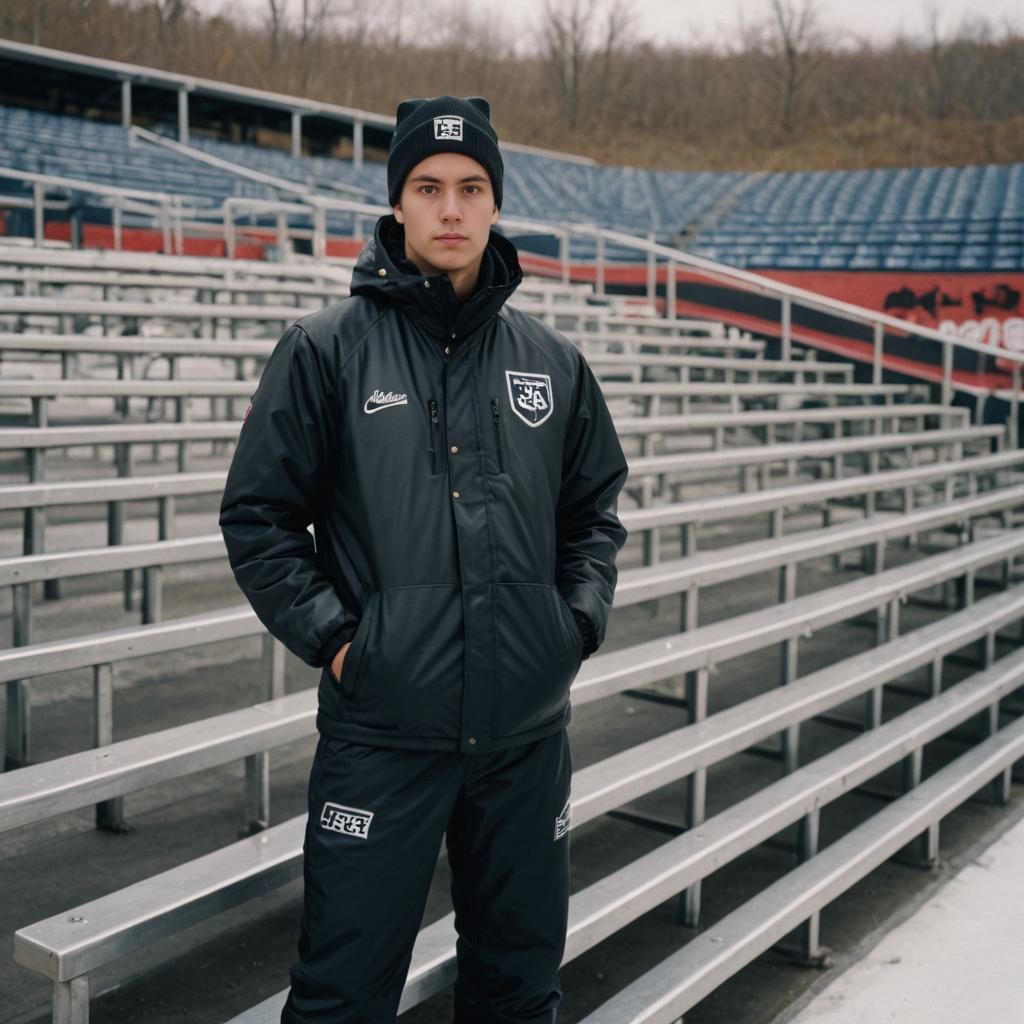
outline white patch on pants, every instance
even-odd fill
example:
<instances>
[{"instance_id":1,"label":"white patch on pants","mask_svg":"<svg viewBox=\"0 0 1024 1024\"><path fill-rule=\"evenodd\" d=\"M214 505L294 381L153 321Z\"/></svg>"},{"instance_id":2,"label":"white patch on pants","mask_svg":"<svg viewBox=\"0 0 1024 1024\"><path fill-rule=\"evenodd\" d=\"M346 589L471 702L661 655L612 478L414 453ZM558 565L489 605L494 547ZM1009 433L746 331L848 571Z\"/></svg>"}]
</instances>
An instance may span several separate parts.
<instances>
[{"instance_id":1,"label":"white patch on pants","mask_svg":"<svg viewBox=\"0 0 1024 1024\"><path fill-rule=\"evenodd\" d=\"M569 831L571 814L571 793L562 810L555 819L554 838L556 841L561 838Z\"/></svg>"}]
</instances>

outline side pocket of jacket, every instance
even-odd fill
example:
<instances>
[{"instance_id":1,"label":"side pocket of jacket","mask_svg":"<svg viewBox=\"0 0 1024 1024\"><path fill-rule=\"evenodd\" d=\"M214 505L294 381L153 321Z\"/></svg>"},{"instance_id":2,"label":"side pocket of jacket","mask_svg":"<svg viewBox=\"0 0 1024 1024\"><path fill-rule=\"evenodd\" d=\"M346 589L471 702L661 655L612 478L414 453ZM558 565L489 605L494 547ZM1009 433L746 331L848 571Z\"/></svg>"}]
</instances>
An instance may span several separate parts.
<instances>
[{"instance_id":1,"label":"side pocket of jacket","mask_svg":"<svg viewBox=\"0 0 1024 1024\"><path fill-rule=\"evenodd\" d=\"M368 632L376 602L376 592L368 596L355 634L342 662L341 674L337 683L343 695L348 698L354 698L358 688Z\"/></svg>"}]
</instances>

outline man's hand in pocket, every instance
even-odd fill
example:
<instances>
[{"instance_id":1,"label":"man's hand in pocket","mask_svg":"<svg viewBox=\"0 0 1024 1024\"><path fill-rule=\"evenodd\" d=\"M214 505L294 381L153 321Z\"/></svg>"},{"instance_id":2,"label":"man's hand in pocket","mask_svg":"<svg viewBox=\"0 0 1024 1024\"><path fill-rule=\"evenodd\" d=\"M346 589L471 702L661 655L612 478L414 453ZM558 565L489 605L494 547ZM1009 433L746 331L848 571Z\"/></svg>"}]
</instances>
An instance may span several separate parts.
<instances>
[{"instance_id":1,"label":"man's hand in pocket","mask_svg":"<svg viewBox=\"0 0 1024 1024\"><path fill-rule=\"evenodd\" d=\"M336 682L340 682L340 678L344 659L348 649L351 645L351 641L344 644L339 650L332 661L330 670Z\"/></svg>"}]
</instances>

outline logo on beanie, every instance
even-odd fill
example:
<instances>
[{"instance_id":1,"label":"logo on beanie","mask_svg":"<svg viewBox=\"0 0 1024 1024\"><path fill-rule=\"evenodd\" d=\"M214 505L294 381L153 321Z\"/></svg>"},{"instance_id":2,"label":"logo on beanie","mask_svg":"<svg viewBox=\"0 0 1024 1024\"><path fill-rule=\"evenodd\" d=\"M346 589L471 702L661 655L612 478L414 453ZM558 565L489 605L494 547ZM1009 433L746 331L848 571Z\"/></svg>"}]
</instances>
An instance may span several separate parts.
<instances>
[{"instance_id":1,"label":"logo on beanie","mask_svg":"<svg viewBox=\"0 0 1024 1024\"><path fill-rule=\"evenodd\" d=\"M435 139L463 141L463 118L459 116L438 116L433 119Z\"/></svg>"}]
</instances>

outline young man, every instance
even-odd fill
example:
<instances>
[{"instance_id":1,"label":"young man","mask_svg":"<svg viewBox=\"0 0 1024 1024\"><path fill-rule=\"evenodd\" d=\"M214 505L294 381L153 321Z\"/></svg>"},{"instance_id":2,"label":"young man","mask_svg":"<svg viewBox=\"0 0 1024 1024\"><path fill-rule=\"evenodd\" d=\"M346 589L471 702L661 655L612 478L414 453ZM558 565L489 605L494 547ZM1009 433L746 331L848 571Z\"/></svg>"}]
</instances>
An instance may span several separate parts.
<instances>
[{"instance_id":1,"label":"young man","mask_svg":"<svg viewBox=\"0 0 1024 1024\"><path fill-rule=\"evenodd\" d=\"M569 688L582 663L603 641L617 578L615 559L627 536L615 512L627 464L597 381L581 353L553 329L505 304L523 278L515 247L491 228L500 214L503 166L486 99L444 97L401 102L388 161L389 215L381 217L354 268L350 297L299 320L285 332L266 365L244 421L223 494L220 523L236 580L267 629L307 664L322 668L304 850L305 893L298 952L281 1024L394 1022L442 839L446 841L457 935L454 1004L457 1024L556 1021L568 908L571 757Z\"/></svg>"}]
</instances>

